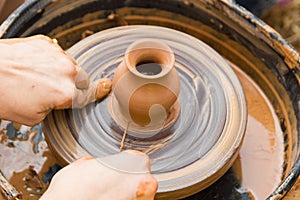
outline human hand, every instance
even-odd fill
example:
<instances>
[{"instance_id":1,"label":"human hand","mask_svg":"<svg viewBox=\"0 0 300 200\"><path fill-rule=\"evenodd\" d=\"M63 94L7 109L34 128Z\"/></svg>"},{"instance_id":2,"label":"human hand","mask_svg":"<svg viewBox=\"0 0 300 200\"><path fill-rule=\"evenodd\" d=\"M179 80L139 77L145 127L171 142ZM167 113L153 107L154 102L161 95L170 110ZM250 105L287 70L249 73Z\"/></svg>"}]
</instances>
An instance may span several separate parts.
<instances>
[{"instance_id":1,"label":"human hand","mask_svg":"<svg viewBox=\"0 0 300 200\"><path fill-rule=\"evenodd\" d=\"M73 107L81 107L93 101L100 99L108 94L111 88L111 83L109 79L101 79L93 83L89 83L89 78L86 72L77 65L73 58L66 53L58 44L46 36L38 35L26 38L6 39L0 40L0 118L17 122L27 125L34 125L42 121L49 112L53 109L61 109Z\"/></svg>"},{"instance_id":2,"label":"human hand","mask_svg":"<svg viewBox=\"0 0 300 200\"><path fill-rule=\"evenodd\" d=\"M95 159L87 157L82 158L67 166L58 172L53 178L48 189L40 199L41 200L51 200L55 199L72 200L136 200L153 200L157 189L157 182L154 177L150 174L150 161L147 155L137 151L125 151L118 154L99 159Z\"/></svg>"}]
</instances>

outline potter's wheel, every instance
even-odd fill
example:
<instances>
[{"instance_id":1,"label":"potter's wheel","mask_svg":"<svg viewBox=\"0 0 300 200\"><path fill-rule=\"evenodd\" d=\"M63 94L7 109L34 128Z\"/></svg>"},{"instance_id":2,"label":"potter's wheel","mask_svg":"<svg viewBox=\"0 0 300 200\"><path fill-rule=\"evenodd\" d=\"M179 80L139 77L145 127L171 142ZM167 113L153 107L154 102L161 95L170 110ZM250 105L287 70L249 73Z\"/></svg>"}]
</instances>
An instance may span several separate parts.
<instances>
[{"instance_id":1,"label":"potter's wheel","mask_svg":"<svg viewBox=\"0 0 300 200\"><path fill-rule=\"evenodd\" d=\"M85 70L89 73L92 80L104 77L112 79L115 70L124 56L126 48L137 39L148 38L160 39L174 51L175 57L175 66L179 74L181 87L179 98L181 108L179 117L167 134L158 140L138 140L130 137L125 140L124 148L140 150L148 154L152 162L152 172L159 182L158 197L171 197L178 198L198 192L211 184L226 172L236 157L243 138L246 122L247 111L243 91L238 79L233 71L223 59L211 48L195 38L183 33L170 29L152 26L124 26L103 31L95 34L81 41L72 47L69 52ZM101 102L93 103L82 109L78 109L59 111L52 111L44 122L43 128L46 133L49 146L60 158L62 162L69 163L84 155L91 155L97 157L101 157L118 153L123 133L122 129L113 120L108 111L108 97Z\"/></svg>"}]
</instances>

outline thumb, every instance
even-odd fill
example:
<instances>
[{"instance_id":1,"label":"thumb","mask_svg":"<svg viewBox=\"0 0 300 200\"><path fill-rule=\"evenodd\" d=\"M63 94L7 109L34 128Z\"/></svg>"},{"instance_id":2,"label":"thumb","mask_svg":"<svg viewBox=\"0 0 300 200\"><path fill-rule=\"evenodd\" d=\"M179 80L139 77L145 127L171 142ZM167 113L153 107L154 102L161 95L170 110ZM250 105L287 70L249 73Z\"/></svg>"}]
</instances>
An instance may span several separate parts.
<instances>
[{"instance_id":1,"label":"thumb","mask_svg":"<svg viewBox=\"0 0 300 200\"><path fill-rule=\"evenodd\" d=\"M90 79L88 73L82 68L76 65L77 76L76 77L75 84L76 86L72 101L72 107L75 108L81 108L92 102L94 102L101 99L106 96L110 92L111 88L112 85L110 80L106 78L100 79L91 83L90 84Z\"/></svg>"}]
</instances>

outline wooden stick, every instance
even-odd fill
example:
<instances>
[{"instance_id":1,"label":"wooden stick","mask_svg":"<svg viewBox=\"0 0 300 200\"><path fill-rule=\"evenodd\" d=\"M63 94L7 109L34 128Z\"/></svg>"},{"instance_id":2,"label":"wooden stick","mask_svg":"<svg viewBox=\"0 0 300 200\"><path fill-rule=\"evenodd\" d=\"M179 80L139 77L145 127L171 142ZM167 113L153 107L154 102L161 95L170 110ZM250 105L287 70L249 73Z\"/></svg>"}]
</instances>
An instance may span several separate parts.
<instances>
[{"instance_id":1,"label":"wooden stick","mask_svg":"<svg viewBox=\"0 0 300 200\"><path fill-rule=\"evenodd\" d=\"M1 191L8 200L17 200L22 199L22 193L18 192L13 185L12 186L4 176L1 171L0 169L0 185Z\"/></svg>"},{"instance_id":2,"label":"wooden stick","mask_svg":"<svg viewBox=\"0 0 300 200\"><path fill-rule=\"evenodd\" d=\"M127 126L123 134L122 140L120 144L120 153L124 147L124 143L126 138L127 132L129 125L129 121L127 125Z\"/></svg>"}]
</instances>

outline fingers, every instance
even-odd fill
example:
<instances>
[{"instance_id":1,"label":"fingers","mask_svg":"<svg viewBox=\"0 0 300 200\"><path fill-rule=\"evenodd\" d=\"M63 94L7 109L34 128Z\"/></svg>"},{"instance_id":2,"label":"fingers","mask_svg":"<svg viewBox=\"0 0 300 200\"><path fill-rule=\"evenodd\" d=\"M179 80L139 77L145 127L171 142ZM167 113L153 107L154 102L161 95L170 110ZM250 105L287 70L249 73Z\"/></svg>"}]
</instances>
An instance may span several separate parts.
<instances>
[{"instance_id":1,"label":"fingers","mask_svg":"<svg viewBox=\"0 0 300 200\"><path fill-rule=\"evenodd\" d=\"M111 169L121 172L123 172L131 174L145 174L150 172L150 160L148 156L142 152L130 150L131 151L124 151L120 153L102 158L98 158L97 160L103 165Z\"/></svg>"},{"instance_id":2,"label":"fingers","mask_svg":"<svg viewBox=\"0 0 300 200\"><path fill-rule=\"evenodd\" d=\"M81 89L86 89L88 88L90 83L90 79L89 76L85 70L79 67L76 67L77 74L75 82L76 88Z\"/></svg>"},{"instance_id":3,"label":"fingers","mask_svg":"<svg viewBox=\"0 0 300 200\"><path fill-rule=\"evenodd\" d=\"M81 108L92 102L99 100L106 96L110 92L111 88L111 81L108 79L101 79L97 81L90 83L90 78L87 72L83 68L79 67L73 57L68 54L68 52L64 51L57 42L56 40L43 35L37 35L32 37L22 38L22 40L26 41L31 42L35 45L41 45L43 48L44 43L53 45L52 50L58 53L54 55L59 55L67 60L66 62L61 65L66 69L64 73L67 78L71 78L73 82L75 75L75 90L72 97L72 101L69 101L70 98L65 98L65 101L58 102L54 107L55 109L70 108L70 107L75 108ZM8 43L15 43L19 38L15 39L8 40ZM67 94L69 94L74 91L68 91ZM36 42L37 40L42 42Z\"/></svg>"},{"instance_id":4,"label":"fingers","mask_svg":"<svg viewBox=\"0 0 300 200\"><path fill-rule=\"evenodd\" d=\"M80 89L76 88L74 93L72 105L73 108L81 108L92 102L94 102L101 99L107 95L109 94L112 85L110 80L106 78L95 81L93 82L87 85L89 86L86 88L87 84L86 82L82 81L80 86L86 89Z\"/></svg>"},{"instance_id":5,"label":"fingers","mask_svg":"<svg viewBox=\"0 0 300 200\"><path fill-rule=\"evenodd\" d=\"M97 81L90 83L90 78L88 74L83 68L79 67L74 59L66 52L62 50L55 40L51 40L71 61L73 64L77 73L76 74L75 84L76 88L72 99L72 108L81 108L92 102L94 102L101 99L106 96L110 92L112 84L110 80L105 78L106 79L101 79ZM41 36L39 37L43 37L45 36Z\"/></svg>"},{"instance_id":6,"label":"fingers","mask_svg":"<svg viewBox=\"0 0 300 200\"><path fill-rule=\"evenodd\" d=\"M41 199L71 199L76 200L83 199L87 200L104 199L115 199L119 200L124 199L153 200L158 186L156 179L148 172L140 174L121 171L121 172L111 168L104 164L100 163L98 159L93 159L88 156L80 159L63 168L53 178L48 189L44 194ZM147 155L136 151L123 151L125 152L105 157L112 159L108 161L116 160L122 163L115 163L119 166L126 165L129 163L133 162L132 166L138 170L140 165L148 167L149 159Z\"/></svg>"},{"instance_id":7,"label":"fingers","mask_svg":"<svg viewBox=\"0 0 300 200\"><path fill-rule=\"evenodd\" d=\"M151 163L150 159L147 154L144 153L139 151L133 150L128 150L123 152L128 154L127 155L133 156L133 155L138 156L140 156L136 158L135 157L136 161L140 162L140 166L144 169L147 169L149 173L139 184L135 195L137 200L150 200L154 199L156 192L158 188L158 182L150 172L151 170ZM132 165L135 165L134 167L136 167L136 165L137 164L133 162ZM131 162L131 160L128 161Z\"/></svg>"},{"instance_id":8,"label":"fingers","mask_svg":"<svg viewBox=\"0 0 300 200\"><path fill-rule=\"evenodd\" d=\"M156 192L158 188L158 184L156 179L152 176L149 176L147 180L142 180L138 186L136 193L136 199L139 200L153 200L155 196Z\"/></svg>"}]
</instances>

